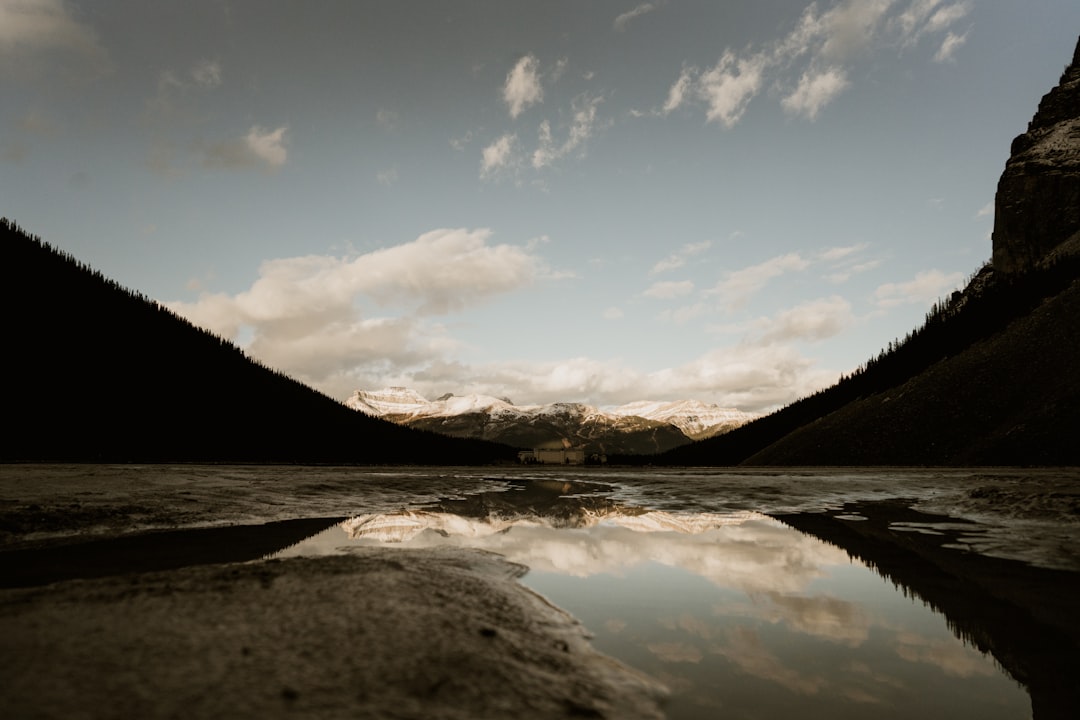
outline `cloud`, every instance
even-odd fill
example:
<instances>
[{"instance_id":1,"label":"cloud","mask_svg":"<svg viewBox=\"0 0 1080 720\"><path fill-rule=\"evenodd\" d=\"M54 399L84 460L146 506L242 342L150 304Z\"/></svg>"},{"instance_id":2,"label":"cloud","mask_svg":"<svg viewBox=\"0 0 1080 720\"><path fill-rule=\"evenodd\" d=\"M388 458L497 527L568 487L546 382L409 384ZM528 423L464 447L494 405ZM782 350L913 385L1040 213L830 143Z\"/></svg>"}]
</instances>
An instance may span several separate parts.
<instances>
[{"instance_id":1,"label":"cloud","mask_svg":"<svg viewBox=\"0 0 1080 720\"><path fill-rule=\"evenodd\" d=\"M840 246L829 248L821 253L820 258L826 261L836 261L844 259L850 256L861 252L869 246L865 243L859 243L859 244L847 246Z\"/></svg>"},{"instance_id":2,"label":"cloud","mask_svg":"<svg viewBox=\"0 0 1080 720\"><path fill-rule=\"evenodd\" d=\"M489 145L483 148L481 152L481 176L486 177L499 172L516 164L516 154L517 136L511 132L503 135Z\"/></svg>"},{"instance_id":3,"label":"cloud","mask_svg":"<svg viewBox=\"0 0 1080 720\"><path fill-rule=\"evenodd\" d=\"M490 230L442 229L423 234L414 241L353 257L307 256L269 260L260 265L258 277L251 287L234 295L204 292L195 302L171 302L167 306L192 321L234 341L244 332L252 338L248 351L262 361L329 392L351 392L352 378L382 376L408 367L430 363L457 345L431 317L454 313L530 284L546 273L546 266L538 256L519 246L490 243Z\"/></svg>"},{"instance_id":4,"label":"cloud","mask_svg":"<svg viewBox=\"0 0 1080 720\"><path fill-rule=\"evenodd\" d=\"M960 2L944 3L939 0L912 0L905 10L894 17L888 24L897 33L900 43L904 46L915 45L925 34L942 32L956 22L967 16L971 9L971 3L964 0Z\"/></svg>"},{"instance_id":5,"label":"cloud","mask_svg":"<svg viewBox=\"0 0 1080 720\"><path fill-rule=\"evenodd\" d=\"M284 165L287 159L286 137L287 127L283 126L271 131L257 125L251 128L244 137L215 144L204 149L203 162L205 166L236 169L257 168L267 172L275 171Z\"/></svg>"},{"instance_id":6,"label":"cloud","mask_svg":"<svg viewBox=\"0 0 1080 720\"><path fill-rule=\"evenodd\" d=\"M96 32L89 26L78 21L61 0L0 0L0 64L9 70L32 77L39 73L42 68L57 63L75 75L95 77L112 70L112 63Z\"/></svg>"},{"instance_id":7,"label":"cloud","mask_svg":"<svg viewBox=\"0 0 1080 720\"><path fill-rule=\"evenodd\" d=\"M624 311L618 307L613 306L605 309L602 314L602 317L606 320L612 321L622 319L624 316Z\"/></svg>"},{"instance_id":8,"label":"cloud","mask_svg":"<svg viewBox=\"0 0 1080 720\"><path fill-rule=\"evenodd\" d=\"M934 60L939 63L952 61L955 53L966 41L968 34L958 35L950 31L942 42L941 46L935 55Z\"/></svg>"},{"instance_id":9,"label":"cloud","mask_svg":"<svg viewBox=\"0 0 1080 720\"><path fill-rule=\"evenodd\" d=\"M691 68L684 67L680 75L670 88L667 99L664 104L661 110L661 114L665 115L669 114L683 105L693 87L695 70Z\"/></svg>"},{"instance_id":10,"label":"cloud","mask_svg":"<svg viewBox=\"0 0 1080 720\"><path fill-rule=\"evenodd\" d=\"M503 98L508 107L511 118L515 118L531 105L541 102L543 98L543 90L540 82L539 71L539 60L531 54L521 58L507 75L503 89Z\"/></svg>"},{"instance_id":11,"label":"cloud","mask_svg":"<svg viewBox=\"0 0 1080 720\"><path fill-rule=\"evenodd\" d=\"M896 0L838 0L822 11L817 2L808 5L793 28L777 40L757 47L750 46L737 53L727 47L714 67L703 72L685 63L661 107L638 115L664 116L691 103L702 103L708 120L732 129L742 118L750 102L767 86L774 88L785 111L814 120L825 107L852 85L850 65L870 52L913 46L925 35L942 33L970 12L970 1L943 3L939 0L915 0L903 6ZM939 62L948 61L968 37L950 31L933 57Z\"/></svg>"},{"instance_id":12,"label":"cloud","mask_svg":"<svg viewBox=\"0 0 1080 720\"><path fill-rule=\"evenodd\" d=\"M215 61L203 60L198 63L192 68L191 73L192 79L197 86L208 89L216 88L222 84L222 69L220 63Z\"/></svg>"},{"instance_id":13,"label":"cloud","mask_svg":"<svg viewBox=\"0 0 1080 720\"><path fill-rule=\"evenodd\" d=\"M783 108L791 114L802 115L811 120L816 118L820 110L850 85L843 69L831 68L822 72L812 73L808 71L803 74L795 90L781 101Z\"/></svg>"},{"instance_id":14,"label":"cloud","mask_svg":"<svg viewBox=\"0 0 1080 720\"><path fill-rule=\"evenodd\" d=\"M740 270L731 272L713 288L705 293L709 296L719 296L726 305L734 309L742 306L753 295L765 286L769 280L789 272L803 271L810 265L809 261L803 258L797 253L788 253Z\"/></svg>"},{"instance_id":15,"label":"cloud","mask_svg":"<svg viewBox=\"0 0 1080 720\"><path fill-rule=\"evenodd\" d=\"M851 305L846 299L835 295L830 297L808 301L782 312L762 324L761 342L769 343L799 340L820 341L837 335L852 325L855 320Z\"/></svg>"},{"instance_id":16,"label":"cloud","mask_svg":"<svg viewBox=\"0 0 1080 720\"><path fill-rule=\"evenodd\" d=\"M742 344L712 350L684 364L651 372L644 372L627 366L618 359L603 360L581 357L544 362L512 361L472 366L453 365L447 372L434 377L413 372L397 375L396 382L436 396L452 388L456 394L480 393L532 403L565 402L569 398L597 405L621 404L643 399L643 393L658 399L696 398L749 411L761 411L783 405L835 381L839 374L814 368L814 363L789 346L779 344L764 345Z\"/></svg>"},{"instance_id":17,"label":"cloud","mask_svg":"<svg viewBox=\"0 0 1080 720\"><path fill-rule=\"evenodd\" d=\"M749 102L760 90L767 61L764 55L756 55L749 58L740 59L729 51L723 55L715 66L701 74L697 81L697 92L706 105L706 118L708 122L719 121L726 127L731 128L740 120Z\"/></svg>"},{"instance_id":18,"label":"cloud","mask_svg":"<svg viewBox=\"0 0 1080 720\"><path fill-rule=\"evenodd\" d=\"M993 217L995 213L995 205L992 200L982 207L976 214L976 218L989 217Z\"/></svg>"},{"instance_id":19,"label":"cloud","mask_svg":"<svg viewBox=\"0 0 1080 720\"><path fill-rule=\"evenodd\" d=\"M874 294L875 302L881 307L885 308L908 304L923 304L928 305L957 288L964 276L960 273L943 273L939 269L918 272L913 280L900 283L887 283L878 287Z\"/></svg>"},{"instance_id":20,"label":"cloud","mask_svg":"<svg viewBox=\"0 0 1080 720\"><path fill-rule=\"evenodd\" d=\"M614 30L618 32L624 32L629 23L637 18L654 11L657 9L657 5L653 3L647 2L638 5L634 8L617 16L613 23Z\"/></svg>"},{"instance_id":21,"label":"cloud","mask_svg":"<svg viewBox=\"0 0 1080 720\"><path fill-rule=\"evenodd\" d=\"M657 282L644 291L644 296L656 299L671 299L688 295L692 293L695 287L693 281L677 281Z\"/></svg>"},{"instance_id":22,"label":"cloud","mask_svg":"<svg viewBox=\"0 0 1080 720\"><path fill-rule=\"evenodd\" d=\"M712 245L711 241L705 241L698 243L691 243L683 245L679 251L656 263L650 271L650 274L657 274L669 271L684 266L689 258L707 251Z\"/></svg>"},{"instance_id":23,"label":"cloud","mask_svg":"<svg viewBox=\"0 0 1080 720\"><path fill-rule=\"evenodd\" d=\"M547 120L541 122L538 132L538 146L532 155L531 164L536 169L548 167L564 157L584 147L585 143L591 138L597 125L597 107L604 98L581 95L574 99L571 106L573 115L565 139L560 143L554 139L550 124Z\"/></svg>"},{"instance_id":24,"label":"cloud","mask_svg":"<svg viewBox=\"0 0 1080 720\"><path fill-rule=\"evenodd\" d=\"M376 113L376 121L379 126L386 130L391 131L397 129L400 120L400 116L397 112L384 108L379 108Z\"/></svg>"},{"instance_id":25,"label":"cloud","mask_svg":"<svg viewBox=\"0 0 1080 720\"><path fill-rule=\"evenodd\" d=\"M379 184L388 187L396 183L399 177L397 165L380 171L376 174L376 179Z\"/></svg>"}]
</instances>

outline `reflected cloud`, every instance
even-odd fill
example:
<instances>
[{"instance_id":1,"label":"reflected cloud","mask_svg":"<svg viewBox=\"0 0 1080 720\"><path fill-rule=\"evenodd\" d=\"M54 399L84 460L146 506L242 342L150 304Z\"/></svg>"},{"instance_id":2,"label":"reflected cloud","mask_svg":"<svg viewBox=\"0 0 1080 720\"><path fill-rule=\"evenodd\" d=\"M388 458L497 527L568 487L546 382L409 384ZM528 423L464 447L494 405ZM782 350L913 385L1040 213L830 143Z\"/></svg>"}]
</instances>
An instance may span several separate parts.
<instances>
[{"instance_id":1,"label":"reflected cloud","mask_svg":"<svg viewBox=\"0 0 1080 720\"><path fill-rule=\"evenodd\" d=\"M652 510L614 499L617 487L600 482L531 477L505 481L502 490L477 493L398 510L353 516L288 553L348 552L350 547L380 545L415 547L464 546L498 553L531 569L524 582L583 621L623 660L658 678L701 707L717 701L717 682L732 688L761 683L789 713L841 701L899 717L887 710L935 677L947 676L950 681L932 691L971 695L968 679L981 683L1001 673L991 659L951 636L945 622L928 618L931 608L883 605L882 578L842 549L757 512L701 512ZM1002 677L992 693L977 700L987 706L1015 706L1017 689Z\"/></svg>"},{"instance_id":2,"label":"reflected cloud","mask_svg":"<svg viewBox=\"0 0 1080 720\"><path fill-rule=\"evenodd\" d=\"M909 632L898 632L895 639L895 650L898 656L910 662L931 664L939 668L949 676L965 678L980 676L991 676L997 673L996 668L986 662L985 656L968 646L956 643L952 638L941 639L929 638Z\"/></svg>"}]
</instances>

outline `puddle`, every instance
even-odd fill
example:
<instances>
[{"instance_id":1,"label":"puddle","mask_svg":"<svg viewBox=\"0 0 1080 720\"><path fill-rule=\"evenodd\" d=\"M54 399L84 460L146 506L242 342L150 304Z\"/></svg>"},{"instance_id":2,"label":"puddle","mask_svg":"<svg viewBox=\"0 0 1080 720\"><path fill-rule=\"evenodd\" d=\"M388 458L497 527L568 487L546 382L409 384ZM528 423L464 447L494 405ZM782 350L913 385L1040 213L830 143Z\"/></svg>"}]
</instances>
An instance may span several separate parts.
<instances>
[{"instance_id":1,"label":"puddle","mask_svg":"<svg viewBox=\"0 0 1080 720\"><path fill-rule=\"evenodd\" d=\"M582 620L598 649L667 683L673 694L665 709L671 718L755 717L760 718L830 718L873 714L875 718L1028 718L1032 707L1025 689L1005 674L991 656L957 638L945 617L841 549L759 513L672 513L622 506L582 487L542 488L526 485L492 496L485 494L443 506L353 517L275 556L279 557L347 553L351 548L378 545L399 547L466 546L496 552L531 568L521 582Z\"/></svg>"}]
</instances>

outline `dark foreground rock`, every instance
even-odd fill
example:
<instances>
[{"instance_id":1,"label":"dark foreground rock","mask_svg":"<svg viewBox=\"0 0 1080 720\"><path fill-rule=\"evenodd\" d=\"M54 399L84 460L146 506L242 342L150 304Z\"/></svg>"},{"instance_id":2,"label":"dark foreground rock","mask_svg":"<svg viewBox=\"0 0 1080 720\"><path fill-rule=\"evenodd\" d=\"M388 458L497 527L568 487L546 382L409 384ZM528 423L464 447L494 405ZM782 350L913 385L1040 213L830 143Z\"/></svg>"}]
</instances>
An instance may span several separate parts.
<instances>
[{"instance_id":1,"label":"dark foreground rock","mask_svg":"<svg viewBox=\"0 0 1080 720\"><path fill-rule=\"evenodd\" d=\"M663 688L657 683L593 650L575 619L515 582L526 569L484 552L454 549L424 551L371 549L344 556L196 567L167 572L70 581L40 588L8 590L0 594L0 672L6 689L0 695L0 717L197 718L248 717L363 718L547 718L562 717L659 718Z\"/></svg>"}]
</instances>

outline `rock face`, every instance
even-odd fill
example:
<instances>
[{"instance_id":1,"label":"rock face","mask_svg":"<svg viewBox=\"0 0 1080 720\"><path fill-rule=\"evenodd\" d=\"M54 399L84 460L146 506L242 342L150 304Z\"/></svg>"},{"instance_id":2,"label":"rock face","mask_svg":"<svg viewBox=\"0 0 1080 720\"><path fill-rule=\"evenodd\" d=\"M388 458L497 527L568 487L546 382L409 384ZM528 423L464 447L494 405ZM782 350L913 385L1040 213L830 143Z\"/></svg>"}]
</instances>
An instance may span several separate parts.
<instances>
[{"instance_id":1,"label":"rock face","mask_svg":"<svg viewBox=\"0 0 1080 720\"><path fill-rule=\"evenodd\" d=\"M993 265L995 270L1007 274L1025 271L1067 243L1069 248L1076 249L1080 244L1080 41L1071 63L1066 69L1059 85L1044 96L1026 132L1014 139L1009 160L999 182L995 202L995 221L993 235Z\"/></svg>"}]
</instances>

